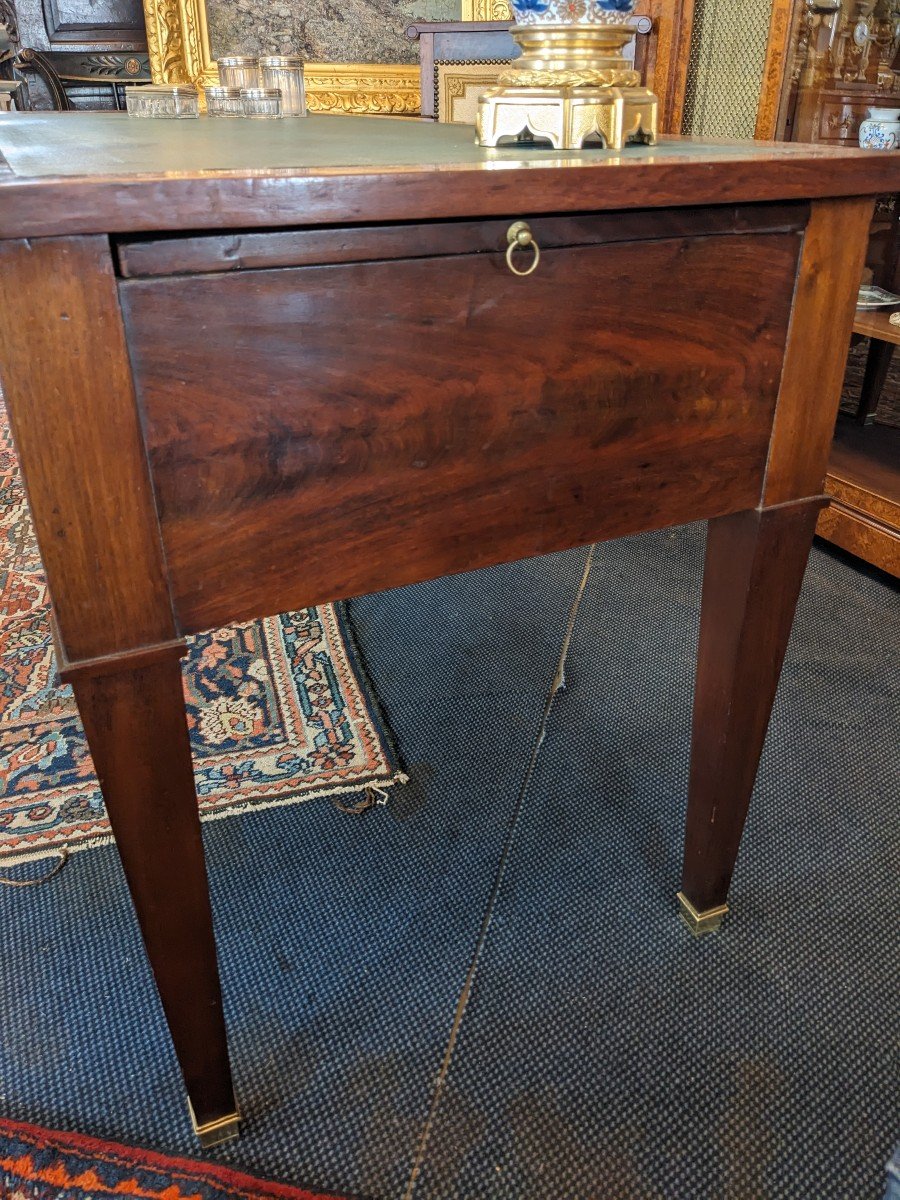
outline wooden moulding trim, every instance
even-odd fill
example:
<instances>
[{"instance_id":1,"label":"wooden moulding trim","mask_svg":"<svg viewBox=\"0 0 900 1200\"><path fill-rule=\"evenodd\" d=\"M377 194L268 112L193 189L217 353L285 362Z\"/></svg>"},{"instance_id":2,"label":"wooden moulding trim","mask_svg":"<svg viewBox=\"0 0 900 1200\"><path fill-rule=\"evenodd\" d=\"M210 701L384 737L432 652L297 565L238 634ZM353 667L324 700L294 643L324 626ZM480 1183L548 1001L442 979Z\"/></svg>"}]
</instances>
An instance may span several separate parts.
<instances>
[{"instance_id":1,"label":"wooden moulding trim","mask_svg":"<svg viewBox=\"0 0 900 1200\"><path fill-rule=\"evenodd\" d=\"M187 652L187 642L180 638L167 642L138 647L128 651L72 662L60 658L59 667L60 678L64 682L95 676L114 674L124 671L138 670L172 657L184 657Z\"/></svg>"},{"instance_id":2,"label":"wooden moulding trim","mask_svg":"<svg viewBox=\"0 0 900 1200\"><path fill-rule=\"evenodd\" d=\"M608 211L615 209L804 200L826 189L830 197L875 195L888 189L884 155L857 156L831 161L827 175L820 162L744 161L729 164L729 171L716 171L713 161L675 161L665 166L648 163L614 166L515 168L499 171L459 169L437 170L318 168L307 173L271 171L260 177L217 171L205 177L51 177L29 181L0 175L0 238L55 236L70 233L118 233L189 229L274 227L339 223L347 224L505 215L523 210L565 212Z\"/></svg>"},{"instance_id":3,"label":"wooden moulding trim","mask_svg":"<svg viewBox=\"0 0 900 1200\"><path fill-rule=\"evenodd\" d=\"M833 497L832 503L820 513L816 531L819 536L899 579L900 575L900 533L897 528L880 520L872 514L855 508Z\"/></svg>"},{"instance_id":4,"label":"wooden moulding trim","mask_svg":"<svg viewBox=\"0 0 900 1200\"><path fill-rule=\"evenodd\" d=\"M694 0L650 0L649 10L656 36L651 38L650 57L648 64L648 84L657 94L660 104L660 128L663 133L679 134L682 130L694 11Z\"/></svg>"},{"instance_id":5,"label":"wooden moulding trim","mask_svg":"<svg viewBox=\"0 0 900 1200\"><path fill-rule=\"evenodd\" d=\"M286 230L219 234L215 232L181 237L124 237L117 240L119 272L122 280L260 269L273 269L494 252L504 247L509 221L488 219L474 222L460 221L442 225L414 224ZM729 206L705 210L702 222L698 222L690 209L665 209L650 223L645 211L637 210L612 215L594 214L587 217L551 216L540 219L541 246L545 249L651 241L687 236L742 236L748 233L771 234L799 232L808 214L808 205L792 204L733 209Z\"/></svg>"},{"instance_id":6,"label":"wooden moulding trim","mask_svg":"<svg viewBox=\"0 0 900 1200\"><path fill-rule=\"evenodd\" d=\"M856 510L875 520L882 521L900 528L900 503L889 496L884 495L876 488L869 487L844 479L830 470L825 482L830 500L837 502L846 508Z\"/></svg>"},{"instance_id":7,"label":"wooden moulding trim","mask_svg":"<svg viewBox=\"0 0 900 1200\"><path fill-rule=\"evenodd\" d=\"M790 500L774 504L758 506L756 511L763 513L779 510L784 510L795 507L812 506L826 507L832 502L833 496L823 493L812 496Z\"/></svg>"},{"instance_id":8,"label":"wooden moulding trim","mask_svg":"<svg viewBox=\"0 0 900 1200\"><path fill-rule=\"evenodd\" d=\"M418 65L391 64L307 63L304 70L308 108L313 112L330 112L360 114L376 114L417 115L421 107L420 72Z\"/></svg>"},{"instance_id":9,"label":"wooden moulding trim","mask_svg":"<svg viewBox=\"0 0 900 1200\"><path fill-rule=\"evenodd\" d=\"M774 0L772 8L754 135L755 139L770 140L777 137L780 111L784 90L785 77L790 67L789 54L795 18L795 7L799 13L799 6L792 0Z\"/></svg>"}]
</instances>

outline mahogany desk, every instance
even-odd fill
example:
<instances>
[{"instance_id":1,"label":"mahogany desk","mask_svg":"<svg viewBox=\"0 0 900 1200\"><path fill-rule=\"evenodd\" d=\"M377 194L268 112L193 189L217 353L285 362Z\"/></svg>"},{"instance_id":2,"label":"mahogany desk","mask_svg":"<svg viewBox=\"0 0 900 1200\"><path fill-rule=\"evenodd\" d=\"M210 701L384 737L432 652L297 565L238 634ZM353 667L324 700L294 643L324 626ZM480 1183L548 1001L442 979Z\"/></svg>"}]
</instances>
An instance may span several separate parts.
<instances>
[{"instance_id":1,"label":"mahogany desk","mask_svg":"<svg viewBox=\"0 0 900 1200\"><path fill-rule=\"evenodd\" d=\"M267 124L230 119L154 123L99 113L0 117L0 370L55 610L61 673L73 685L198 1129L206 1143L234 1134L237 1125L180 676L184 635L232 622L652 528L709 517L682 892L683 912L699 931L720 921L817 516L874 195L896 186L892 156L789 144L668 142L619 154L477 149L467 127L328 116ZM525 278L506 265L508 228L529 221L541 261ZM524 271L535 250L515 249L512 264Z\"/></svg>"}]
</instances>

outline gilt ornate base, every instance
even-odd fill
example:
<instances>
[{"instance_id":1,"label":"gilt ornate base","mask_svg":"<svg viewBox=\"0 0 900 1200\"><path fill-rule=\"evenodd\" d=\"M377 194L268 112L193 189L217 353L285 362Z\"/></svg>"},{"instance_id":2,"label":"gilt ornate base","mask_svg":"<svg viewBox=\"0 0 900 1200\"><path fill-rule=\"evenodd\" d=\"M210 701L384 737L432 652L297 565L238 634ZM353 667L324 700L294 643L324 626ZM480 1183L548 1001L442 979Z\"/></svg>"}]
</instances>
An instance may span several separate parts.
<instances>
[{"instance_id":1,"label":"gilt ornate base","mask_svg":"<svg viewBox=\"0 0 900 1200\"><path fill-rule=\"evenodd\" d=\"M657 98L644 87L538 87L506 86L491 89L480 97L476 124L478 145L495 147L505 138L511 138L519 145L541 139L560 150L579 149L592 140L600 142L606 149L621 150L628 143L656 144L657 138Z\"/></svg>"}]
</instances>

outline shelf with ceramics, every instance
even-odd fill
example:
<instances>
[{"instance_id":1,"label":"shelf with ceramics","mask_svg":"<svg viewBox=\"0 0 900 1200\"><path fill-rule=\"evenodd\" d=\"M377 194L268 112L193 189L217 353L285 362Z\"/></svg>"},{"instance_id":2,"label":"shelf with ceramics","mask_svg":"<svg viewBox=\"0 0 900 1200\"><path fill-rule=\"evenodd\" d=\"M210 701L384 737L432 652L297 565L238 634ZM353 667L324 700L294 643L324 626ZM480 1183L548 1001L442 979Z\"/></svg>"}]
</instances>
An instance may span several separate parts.
<instances>
[{"instance_id":1,"label":"shelf with ceramics","mask_svg":"<svg viewBox=\"0 0 900 1200\"><path fill-rule=\"evenodd\" d=\"M870 148L894 149L898 144L884 124L900 117L900 0L805 0L798 14L791 74L786 136L791 140L841 145L857 145L863 124L862 136Z\"/></svg>"}]
</instances>

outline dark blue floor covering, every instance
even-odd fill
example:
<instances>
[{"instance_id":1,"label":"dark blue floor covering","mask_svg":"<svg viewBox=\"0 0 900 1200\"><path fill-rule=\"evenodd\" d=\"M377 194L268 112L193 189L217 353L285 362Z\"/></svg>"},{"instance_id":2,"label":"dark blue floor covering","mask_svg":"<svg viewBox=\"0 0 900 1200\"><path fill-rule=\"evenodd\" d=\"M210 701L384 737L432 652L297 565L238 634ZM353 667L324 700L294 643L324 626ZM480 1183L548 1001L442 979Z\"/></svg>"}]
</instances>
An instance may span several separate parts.
<instances>
[{"instance_id":1,"label":"dark blue floor covering","mask_svg":"<svg viewBox=\"0 0 900 1200\"><path fill-rule=\"evenodd\" d=\"M350 611L371 675L413 780L384 808L353 818L319 802L211 823L206 835L238 1092L247 1118L242 1136L215 1155L270 1176L375 1197L413 1196L754 1198L877 1196L896 1132L898 723L899 602L895 589L819 550L812 559L723 933L696 943L673 916L683 818L701 544L695 528L599 546L574 628L563 690L555 698L530 779L528 771L586 554L579 551L356 601ZM0 891L0 1112L179 1152L194 1152L177 1077L113 849L77 855L46 887ZM450 1056L446 1053L462 989L474 960L473 986Z\"/></svg>"}]
</instances>

